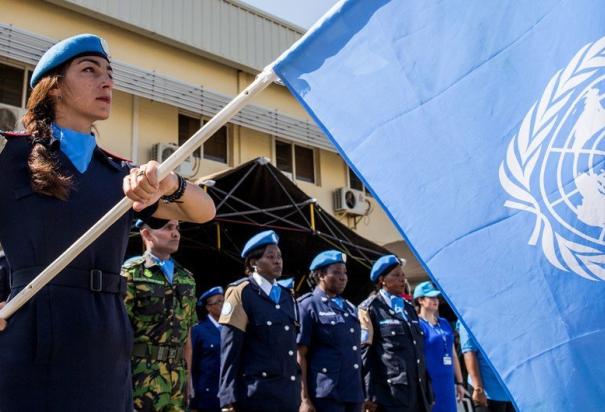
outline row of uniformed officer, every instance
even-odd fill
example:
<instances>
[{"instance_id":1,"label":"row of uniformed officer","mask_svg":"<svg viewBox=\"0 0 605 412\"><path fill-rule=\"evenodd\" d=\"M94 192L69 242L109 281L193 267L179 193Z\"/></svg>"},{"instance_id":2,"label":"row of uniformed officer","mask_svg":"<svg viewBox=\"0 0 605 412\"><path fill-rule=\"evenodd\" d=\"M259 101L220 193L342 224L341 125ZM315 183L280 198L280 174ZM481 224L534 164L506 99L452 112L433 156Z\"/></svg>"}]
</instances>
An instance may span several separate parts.
<instances>
[{"instance_id":1,"label":"row of uniformed officer","mask_svg":"<svg viewBox=\"0 0 605 412\"><path fill-rule=\"evenodd\" d=\"M318 284L314 291L302 296L298 302L298 310L290 291L277 283L282 271L282 261L277 235L272 231L265 231L251 238L242 251L248 277L229 285L219 323L223 325L221 335L221 367L219 397L223 411L299 411L304 412L411 411L430 412L432 399L423 356L423 337L414 308L401 297L405 280L400 259L392 255L381 257L372 268L371 280L379 286L379 291L360 305L359 311L341 296L347 284L346 255L336 250L321 252L311 263L310 270ZM296 335L300 319L300 334ZM298 364L295 355L298 348Z\"/></svg>"}]
</instances>

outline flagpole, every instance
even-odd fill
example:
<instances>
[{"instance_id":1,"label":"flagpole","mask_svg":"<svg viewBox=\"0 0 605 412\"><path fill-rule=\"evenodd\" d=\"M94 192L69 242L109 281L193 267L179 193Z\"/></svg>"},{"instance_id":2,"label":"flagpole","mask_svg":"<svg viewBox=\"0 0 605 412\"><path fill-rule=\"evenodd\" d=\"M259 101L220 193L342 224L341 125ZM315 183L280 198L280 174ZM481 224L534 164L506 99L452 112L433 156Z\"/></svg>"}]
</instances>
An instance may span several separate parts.
<instances>
[{"instance_id":1,"label":"flagpole","mask_svg":"<svg viewBox=\"0 0 605 412\"><path fill-rule=\"evenodd\" d=\"M28 284L0 310L0 318L7 319L26 303L41 289L47 284L74 259L132 207L133 200L125 197L117 204L75 242ZM193 135L158 167L158 180L162 180L235 115L247 104L251 98L263 90L277 79L272 63L263 70L250 85L232 100L198 131Z\"/></svg>"}]
</instances>

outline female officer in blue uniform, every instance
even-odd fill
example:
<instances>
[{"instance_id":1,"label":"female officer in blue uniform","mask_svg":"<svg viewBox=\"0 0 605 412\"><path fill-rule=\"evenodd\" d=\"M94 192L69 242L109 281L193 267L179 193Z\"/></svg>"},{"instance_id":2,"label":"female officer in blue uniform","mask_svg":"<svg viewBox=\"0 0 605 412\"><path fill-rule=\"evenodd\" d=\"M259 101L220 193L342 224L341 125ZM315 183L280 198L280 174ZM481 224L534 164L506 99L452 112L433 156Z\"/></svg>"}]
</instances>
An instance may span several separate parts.
<instances>
[{"instance_id":1,"label":"female officer in blue uniform","mask_svg":"<svg viewBox=\"0 0 605 412\"><path fill-rule=\"evenodd\" d=\"M33 72L31 83L33 88L24 120L27 134L4 133L1 138L0 169L0 239L11 265L11 297L18 292L126 194L134 203L134 209L120 219L77 257L29 302L10 318L0 337L0 406L3 412L22 411L132 411L130 367L132 332L121 297L125 290L125 279L119 275L134 214L202 222L214 216L214 205L202 190L173 174L158 183L156 162L130 169L126 163L111 157L97 147L92 128L93 122L109 118L113 84L111 65L105 42L97 36L87 34L69 38L50 48L43 56ZM156 203L165 194L168 202L180 197L182 203Z\"/></svg>"},{"instance_id":2,"label":"female officer in blue uniform","mask_svg":"<svg viewBox=\"0 0 605 412\"><path fill-rule=\"evenodd\" d=\"M423 337L418 318L413 306L401 297L405 287L405 276L402 269L402 263L395 255L387 255L378 259L373 266L370 275L371 281L377 285L378 291L358 306L362 332L362 354L367 402L365 407L366 411L391 412L430 412L432 403L431 391L426 372L423 351Z\"/></svg>"},{"instance_id":3,"label":"female officer in blue uniform","mask_svg":"<svg viewBox=\"0 0 605 412\"><path fill-rule=\"evenodd\" d=\"M454 343L454 333L448 321L438 316L439 302L438 296L441 294L430 281L419 283L414 290L414 300L420 308L419 319L424 335L424 351L427 369L431 382L435 400L432 412L457 412L456 398L462 399L464 395L462 375Z\"/></svg>"},{"instance_id":4,"label":"female officer in blue uniform","mask_svg":"<svg viewBox=\"0 0 605 412\"><path fill-rule=\"evenodd\" d=\"M208 315L191 329L193 351L192 362L192 378L194 390L194 396L189 405L193 411L202 412L220 412L220 405L218 395L218 389L220 370L220 331L222 327L218 322L224 300L224 293L223 288L218 286L205 291L198 300L198 307L203 308Z\"/></svg>"},{"instance_id":5,"label":"female officer in blue uniform","mask_svg":"<svg viewBox=\"0 0 605 412\"><path fill-rule=\"evenodd\" d=\"M248 277L231 284L227 290L224 305L219 322L223 325L221 332L221 370L219 396L224 411L275 412L297 412L300 404L300 372L296 358L296 339L298 326L297 307L290 290L280 285L275 281L281 276L283 263L276 233L270 230L254 235L245 245L242 252Z\"/></svg>"},{"instance_id":6,"label":"female officer in blue uniform","mask_svg":"<svg viewBox=\"0 0 605 412\"><path fill-rule=\"evenodd\" d=\"M314 291L299 298L299 310L301 321L301 328L298 338L298 358L302 371L301 412L360 412L364 398L361 374L360 326L355 306L340 296L347 285L346 255L336 250L328 250L317 255L310 264L312 275L318 283Z\"/></svg>"}]
</instances>

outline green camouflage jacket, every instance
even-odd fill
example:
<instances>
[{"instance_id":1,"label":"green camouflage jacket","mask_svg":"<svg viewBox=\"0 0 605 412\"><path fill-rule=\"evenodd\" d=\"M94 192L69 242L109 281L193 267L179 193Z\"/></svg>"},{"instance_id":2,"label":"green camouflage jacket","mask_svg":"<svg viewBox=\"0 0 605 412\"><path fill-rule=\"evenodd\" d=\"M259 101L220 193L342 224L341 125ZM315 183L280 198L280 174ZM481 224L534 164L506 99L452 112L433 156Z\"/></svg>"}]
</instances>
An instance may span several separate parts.
<instances>
[{"instance_id":1,"label":"green camouflage jacket","mask_svg":"<svg viewBox=\"0 0 605 412\"><path fill-rule=\"evenodd\" d=\"M140 257L129 259L122 268L122 274L127 277L127 294L125 300L126 308L134 330L135 344L140 343L181 347L185 344L189 330L193 325L197 324L195 286L195 281L191 272L175 262L173 284L169 284L159 266L153 260L148 253Z\"/></svg>"}]
</instances>

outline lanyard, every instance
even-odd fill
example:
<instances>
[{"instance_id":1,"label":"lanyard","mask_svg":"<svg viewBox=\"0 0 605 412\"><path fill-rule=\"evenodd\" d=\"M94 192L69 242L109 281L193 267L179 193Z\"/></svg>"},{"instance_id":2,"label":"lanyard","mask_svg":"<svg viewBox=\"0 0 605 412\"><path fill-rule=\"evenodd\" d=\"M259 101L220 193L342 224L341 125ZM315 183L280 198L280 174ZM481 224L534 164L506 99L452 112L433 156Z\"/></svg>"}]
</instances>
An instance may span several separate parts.
<instances>
[{"instance_id":1,"label":"lanyard","mask_svg":"<svg viewBox=\"0 0 605 412\"><path fill-rule=\"evenodd\" d=\"M442 340L444 345L444 353L448 354L447 341L447 332L442 329L438 318L437 320L437 324L433 325L431 322L427 321L428 324L438 333Z\"/></svg>"}]
</instances>

